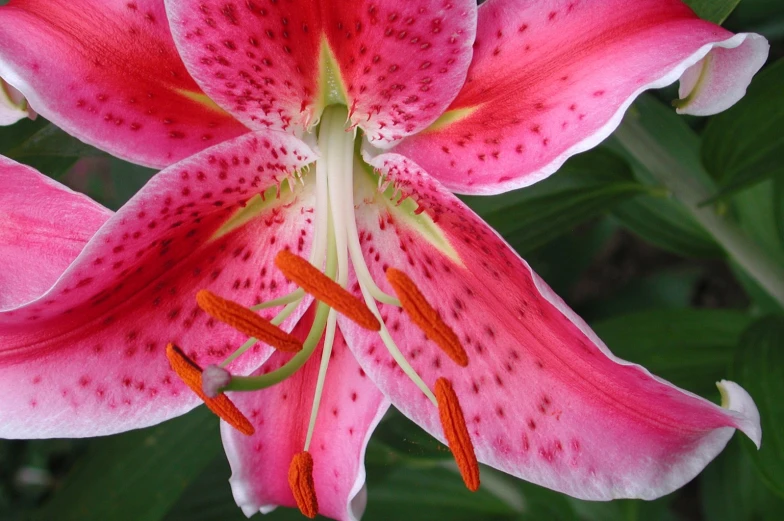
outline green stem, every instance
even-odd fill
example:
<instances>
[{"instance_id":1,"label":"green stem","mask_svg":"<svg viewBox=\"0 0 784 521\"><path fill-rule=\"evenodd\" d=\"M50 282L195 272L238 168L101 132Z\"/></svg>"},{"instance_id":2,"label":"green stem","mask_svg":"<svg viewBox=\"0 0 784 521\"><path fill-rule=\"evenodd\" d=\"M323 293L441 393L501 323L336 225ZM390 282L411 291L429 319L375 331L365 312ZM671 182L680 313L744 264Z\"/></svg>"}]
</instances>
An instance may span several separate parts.
<instances>
[{"instance_id":1,"label":"green stem","mask_svg":"<svg viewBox=\"0 0 784 521\"><path fill-rule=\"evenodd\" d=\"M671 191L675 198L681 202L693 216L713 237L726 253L752 277L780 304L784 307L784 267L772 260L760 246L746 235L736 223L718 214L712 206L700 206L713 195L699 180L664 147L635 119L627 116L614 135L617 139L639 162L645 166L656 179Z\"/></svg>"}]
</instances>

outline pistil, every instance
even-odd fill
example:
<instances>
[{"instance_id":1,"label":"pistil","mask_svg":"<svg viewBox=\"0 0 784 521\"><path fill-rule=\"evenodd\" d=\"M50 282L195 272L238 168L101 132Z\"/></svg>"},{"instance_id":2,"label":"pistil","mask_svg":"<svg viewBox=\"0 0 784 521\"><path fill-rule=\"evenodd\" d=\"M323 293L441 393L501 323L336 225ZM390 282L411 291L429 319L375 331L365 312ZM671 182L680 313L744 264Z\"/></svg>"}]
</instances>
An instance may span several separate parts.
<instances>
[{"instance_id":1,"label":"pistil","mask_svg":"<svg viewBox=\"0 0 784 521\"><path fill-rule=\"evenodd\" d=\"M176 346L170 343L167 347L166 354L172 368L187 386L202 399L208 408L234 428L246 435L254 435L255 429L250 422L224 394L220 394L213 398L207 396L202 389L202 369L192 361Z\"/></svg>"}]
</instances>

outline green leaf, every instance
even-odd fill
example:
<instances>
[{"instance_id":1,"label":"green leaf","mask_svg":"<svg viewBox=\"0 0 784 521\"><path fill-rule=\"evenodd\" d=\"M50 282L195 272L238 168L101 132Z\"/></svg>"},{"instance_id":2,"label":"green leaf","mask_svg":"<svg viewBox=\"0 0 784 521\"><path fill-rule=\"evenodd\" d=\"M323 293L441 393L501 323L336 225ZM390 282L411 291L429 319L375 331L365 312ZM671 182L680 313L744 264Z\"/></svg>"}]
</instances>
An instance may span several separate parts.
<instances>
[{"instance_id":1,"label":"green leaf","mask_svg":"<svg viewBox=\"0 0 784 521\"><path fill-rule=\"evenodd\" d=\"M761 482L758 474L747 453L742 450L740 437L730 441L726 448L705 470L700 479L702 511L706 521L777 521L784 518L784 501L771 493Z\"/></svg>"},{"instance_id":2,"label":"green leaf","mask_svg":"<svg viewBox=\"0 0 784 521\"><path fill-rule=\"evenodd\" d=\"M646 187L634 181L631 171L623 159L607 150L599 149L572 158L553 176L530 187L490 198L486 197L464 197L465 202L470 206L523 254L527 253L552 240L578 225L607 212L615 205L647 191Z\"/></svg>"},{"instance_id":3,"label":"green leaf","mask_svg":"<svg viewBox=\"0 0 784 521\"><path fill-rule=\"evenodd\" d=\"M784 59L781 59L756 76L743 99L731 108L711 119L705 131L702 146L702 156L705 167L720 183L720 188L713 201L770 178L784 176L784 163L780 160L784 153L784 135L777 130L784 126L784 98L781 87L784 83Z\"/></svg>"},{"instance_id":4,"label":"green leaf","mask_svg":"<svg viewBox=\"0 0 784 521\"><path fill-rule=\"evenodd\" d=\"M778 232L779 240L780 244L784 245L784 178L780 178L773 181L772 202L772 210L773 220Z\"/></svg>"},{"instance_id":5,"label":"green leaf","mask_svg":"<svg viewBox=\"0 0 784 521\"><path fill-rule=\"evenodd\" d=\"M772 41L784 39L784 4L779 0L743 0L733 13L728 25L733 32L756 32L761 34Z\"/></svg>"},{"instance_id":6,"label":"green leaf","mask_svg":"<svg viewBox=\"0 0 784 521\"><path fill-rule=\"evenodd\" d=\"M745 232L761 246L762 246L768 255L777 260L780 264L784 265L784 238L781 234L782 223L777 221L781 214L781 201L776 198L779 194L777 194L772 180L768 180L742 192L737 194L734 201L740 223Z\"/></svg>"},{"instance_id":7,"label":"green leaf","mask_svg":"<svg viewBox=\"0 0 784 521\"><path fill-rule=\"evenodd\" d=\"M596 222L586 226L581 226L533 252L524 254L525 246L511 243L526 259L535 272L540 275L558 295L570 295L587 270L593 265L597 257L607 248L608 244L616 235L619 227L609 217L599 218Z\"/></svg>"},{"instance_id":8,"label":"green leaf","mask_svg":"<svg viewBox=\"0 0 784 521\"><path fill-rule=\"evenodd\" d=\"M383 475L381 480L372 479L377 475L372 467L368 469L368 506L364 518L372 520L377 519L392 521L431 521L435 519L448 519L454 521L474 521L478 519L489 521L510 519L517 512L503 500L492 492L486 483L475 493L468 491L456 471L439 465L398 467ZM483 480L493 471L483 468Z\"/></svg>"},{"instance_id":9,"label":"green leaf","mask_svg":"<svg viewBox=\"0 0 784 521\"><path fill-rule=\"evenodd\" d=\"M35 520L82 521L160 521L185 489L222 450L218 432L218 419L203 407L196 411L158 426L93 441L76 466L50 500L34 516Z\"/></svg>"},{"instance_id":10,"label":"green leaf","mask_svg":"<svg viewBox=\"0 0 784 521\"><path fill-rule=\"evenodd\" d=\"M651 243L682 256L705 257L724 257L724 252L711 236L695 219L681 203L672 198L665 192L661 196L643 195L620 205L613 210L613 215L621 224ZM700 183L712 187L714 182L704 170L699 153L700 147L700 137L670 108L647 94L639 97L627 116L636 118L679 163ZM618 142L616 138L611 138L606 144L627 160L633 170L635 177L643 183L664 190L653 174Z\"/></svg>"},{"instance_id":11,"label":"green leaf","mask_svg":"<svg viewBox=\"0 0 784 521\"><path fill-rule=\"evenodd\" d=\"M627 313L662 308L671 308L686 309L690 304L693 292L693 288L702 275L700 268L663 270L648 276L636 278L612 292L601 296L575 305L575 311L585 319L591 322Z\"/></svg>"},{"instance_id":12,"label":"green leaf","mask_svg":"<svg viewBox=\"0 0 784 521\"><path fill-rule=\"evenodd\" d=\"M28 119L22 120L8 127L0 127L0 154L33 167L45 174L55 178L66 172L81 157L101 155L100 151L79 141L40 117L33 121Z\"/></svg>"},{"instance_id":13,"label":"green leaf","mask_svg":"<svg viewBox=\"0 0 784 521\"><path fill-rule=\"evenodd\" d=\"M117 158L112 158L110 162L110 174L113 187L114 187L112 200L107 204L111 208L119 208L124 204L134 195L154 176L157 171L152 169L133 164Z\"/></svg>"},{"instance_id":14,"label":"green leaf","mask_svg":"<svg viewBox=\"0 0 784 521\"><path fill-rule=\"evenodd\" d=\"M617 356L644 366L655 374L664 378L681 387L713 399L718 397L715 382L726 377L739 337L752 319L743 313L727 310L671 309L667 310L656 310L618 316L592 324L593 329Z\"/></svg>"},{"instance_id":15,"label":"green leaf","mask_svg":"<svg viewBox=\"0 0 784 521\"><path fill-rule=\"evenodd\" d=\"M713 258L723 256L723 252L712 238L693 218L682 205L673 200L647 195L643 195L619 205L612 210L612 214L620 224L645 240L661 248L682 256L701 258Z\"/></svg>"},{"instance_id":16,"label":"green leaf","mask_svg":"<svg viewBox=\"0 0 784 521\"><path fill-rule=\"evenodd\" d=\"M17 159L33 156L79 157L84 157L104 155L101 151L76 139L51 123L46 123L38 130L10 150L7 156Z\"/></svg>"},{"instance_id":17,"label":"green leaf","mask_svg":"<svg viewBox=\"0 0 784 521\"><path fill-rule=\"evenodd\" d=\"M395 409L391 409L374 433L373 438L374 443L381 444L388 450L393 451L397 457L435 461L452 459L452 455L449 449Z\"/></svg>"},{"instance_id":18,"label":"green leaf","mask_svg":"<svg viewBox=\"0 0 784 521\"><path fill-rule=\"evenodd\" d=\"M754 400L760 412L763 437L762 449L758 451L751 444L747 444L751 457L760 473L763 480L773 492L784 498L784 408L781 403L784 392L784 326L784 316L772 316L758 321L748 328L741 338L738 351L735 359L733 379L747 390Z\"/></svg>"},{"instance_id":19,"label":"green leaf","mask_svg":"<svg viewBox=\"0 0 784 521\"><path fill-rule=\"evenodd\" d=\"M735 277L751 299L753 303L750 310L751 313L757 316L762 316L767 314L784 312L784 308L771 296L765 288L734 262L730 262L729 265Z\"/></svg>"},{"instance_id":20,"label":"green leaf","mask_svg":"<svg viewBox=\"0 0 784 521\"><path fill-rule=\"evenodd\" d=\"M245 521L246 519L241 510L234 501L228 480L231 474L228 462L224 454L219 454L188 487L163 519L167 521L210 521L214 520L229 521ZM277 521L279 517L274 515L269 518L262 518L266 521L270 519ZM301 517L296 521L302 521Z\"/></svg>"},{"instance_id":21,"label":"green leaf","mask_svg":"<svg viewBox=\"0 0 784 521\"><path fill-rule=\"evenodd\" d=\"M720 24L728 17L740 2L740 0L685 0L685 3L689 5L701 18Z\"/></svg>"}]
</instances>

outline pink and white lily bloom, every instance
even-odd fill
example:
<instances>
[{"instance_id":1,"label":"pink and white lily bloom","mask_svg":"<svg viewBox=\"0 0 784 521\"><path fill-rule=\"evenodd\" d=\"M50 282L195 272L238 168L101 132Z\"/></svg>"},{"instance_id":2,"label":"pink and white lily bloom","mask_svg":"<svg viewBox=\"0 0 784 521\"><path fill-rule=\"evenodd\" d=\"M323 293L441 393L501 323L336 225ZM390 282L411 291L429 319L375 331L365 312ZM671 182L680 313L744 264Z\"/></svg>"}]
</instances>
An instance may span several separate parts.
<instances>
[{"instance_id":1,"label":"pink and white lily bloom","mask_svg":"<svg viewBox=\"0 0 784 521\"><path fill-rule=\"evenodd\" d=\"M594 146L610 134L638 93L681 80L679 111L709 115L736 103L767 57L768 43L756 34L734 34L698 18L678 0L490 0L478 8L473 0L301 0L14 0L0 10L0 73L46 117L79 138L130 161L165 168L116 214L7 158L0 161L0 260L0 437L21 438L104 435L151 425L187 412L201 402L185 382L225 419L221 434L233 471L231 485L238 504L247 515L285 505L340 520L359 519L365 502L363 457L369 436L391 404L452 449L468 488L479 486L477 461L575 497L598 500L660 497L691 481L722 449L737 428L760 446L759 414L750 396L733 382L721 381L722 408L614 357L601 341L496 233L450 192L490 194L527 186L553 173L569 156Z\"/></svg>"}]
</instances>

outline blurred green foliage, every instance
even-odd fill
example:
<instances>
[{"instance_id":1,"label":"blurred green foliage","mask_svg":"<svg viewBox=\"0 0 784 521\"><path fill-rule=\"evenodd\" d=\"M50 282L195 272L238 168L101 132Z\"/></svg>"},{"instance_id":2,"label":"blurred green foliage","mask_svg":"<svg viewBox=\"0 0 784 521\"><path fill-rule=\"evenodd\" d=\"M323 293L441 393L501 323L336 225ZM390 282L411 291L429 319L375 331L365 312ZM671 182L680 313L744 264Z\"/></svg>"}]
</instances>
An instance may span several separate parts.
<instances>
[{"instance_id":1,"label":"blurred green foliage","mask_svg":"<svg viewBox=\"0 0 784 521\"><path fill-rule=\"evenodd\" d=\"M369 447L367 457L369 501L366 520L595 521L777 521L784 515L784 311L757 282L734 264L708 232L619 143L611 141L597 149L571 159L555 176L530 188L492 198L465 198L594 328L614 352L695 393L718 400L714 382L724 377L734 378L752 394L762 414L763 448L759 452L739 436L692 484L660 501L582 502L483 468L483 487L474 495L463 488L446 449L395 411L382 421ZM230 471L221 450L216 419L201 407L189 415L152 428L96 440L0 441L0 520L231 521L245 519L233 501L227 481ZM769 0L687 0L698 13L735 31L758 30L772 40L772 63L755 79L745 99L728 111L692 127L659 121L668 151L712 189L715 196L705 202L733 220L772 257L784 263L784 81L784 1ZM155 173L103 155L40 118L0 129L0 152L66 182L116 210ZM639 100L636 113L650 118L664 109L668 91ZM303 519L296 511L280 509L264 519L276 520Z\"/></svg>"}]
</instances>

